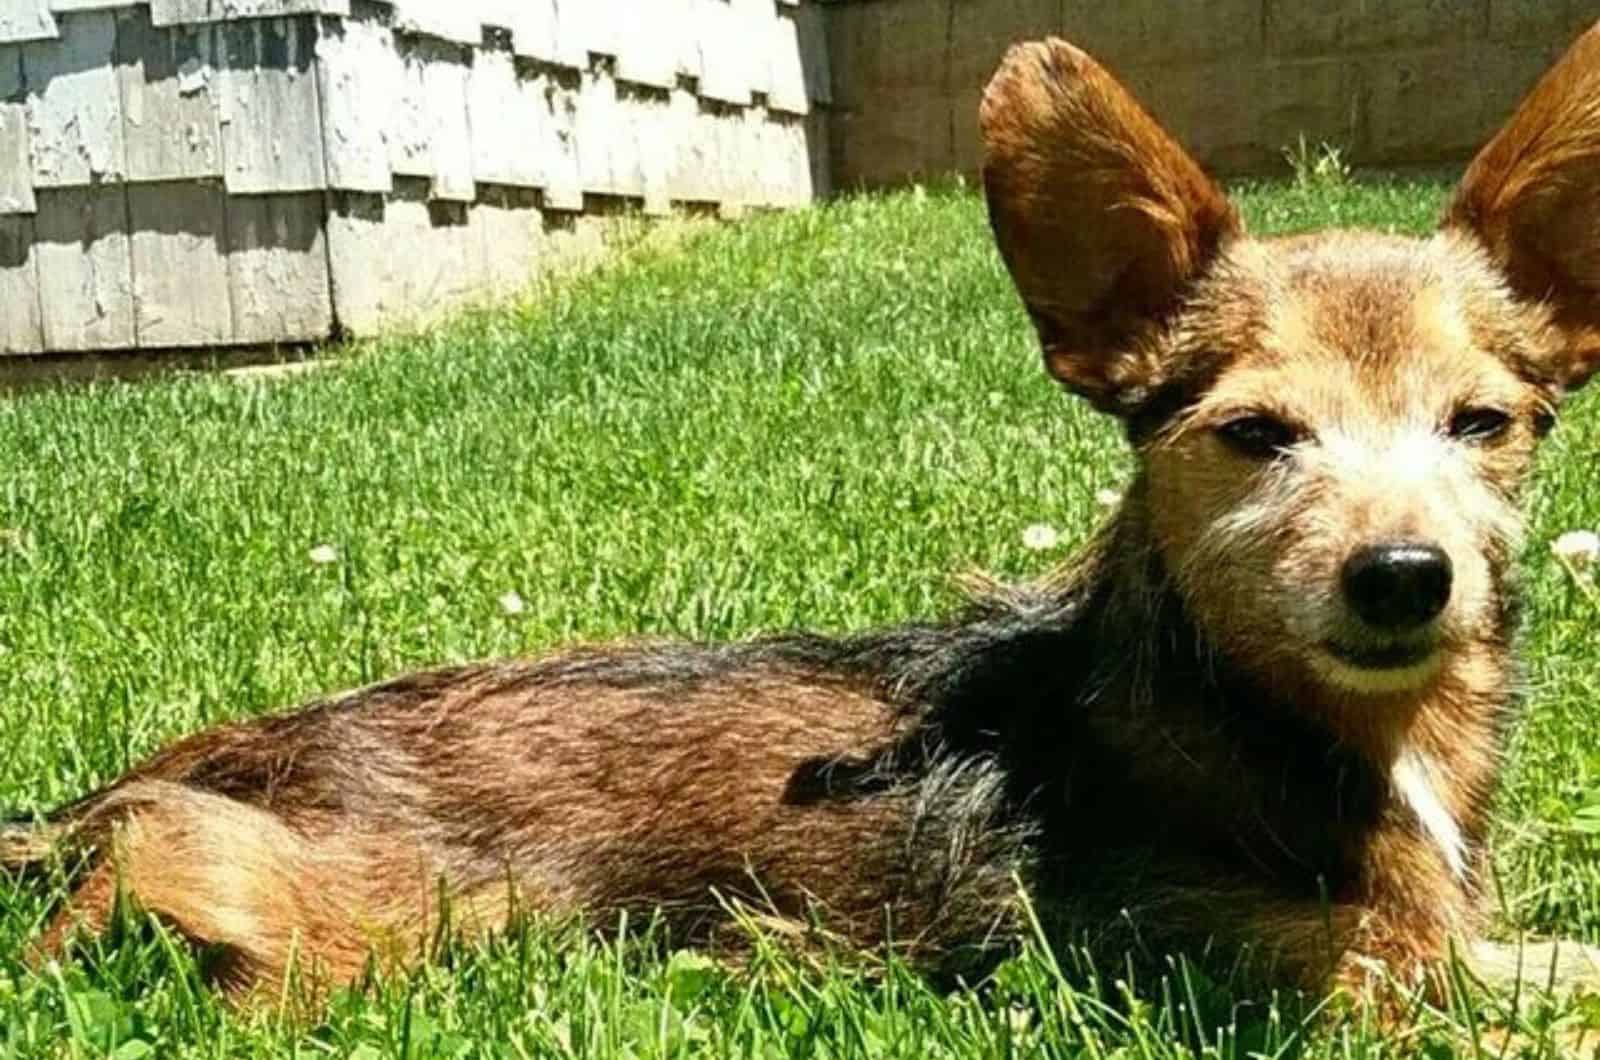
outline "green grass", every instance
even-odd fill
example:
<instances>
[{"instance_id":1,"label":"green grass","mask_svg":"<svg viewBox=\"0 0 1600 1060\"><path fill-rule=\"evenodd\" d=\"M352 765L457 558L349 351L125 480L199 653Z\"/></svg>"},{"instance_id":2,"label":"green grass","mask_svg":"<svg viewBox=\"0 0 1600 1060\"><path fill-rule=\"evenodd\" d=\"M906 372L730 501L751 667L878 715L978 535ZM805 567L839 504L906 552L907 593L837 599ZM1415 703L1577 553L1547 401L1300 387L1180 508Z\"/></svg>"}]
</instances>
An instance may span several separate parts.
<instances>
[{"instance_id":1,"label":"green grass","mask_svg":"<svg viewBox=\"0 0 1600 1060\"><path fill-rule=\"evenodd\" d=\"M1095 491L1122 483L1129 466L1113 428L1045 381L1029 329L994 256L976 197L948 189L860 200L720 229L557 287L519 310L477 315L416 338L374 344L334 370L276 384L196 377L32 394L0 404L0 807L38 809L102 783L176 735L422 665L547 649L563 642L641 633L724 639L796 625L842 631L947 610L957 599L950 576L976 567L1018 576L1040 571L1082 539L1099 516ZM1517 1021L1531 1050L1546 1048L1551 1026L1584 1026L1592 1008L1525 1005L1514 1017L1490 998L1470 1011L1429 1016L1403 1041L1324 1017L1304 1027L1284 1009L1180 975L1127 1001L1112 969L1094 975L1035 948L988 981L948 994L894 968L879 978L853 967L804 968L775 950L738 975L639 940L617 948L573 930L538 926L342 1000L311 1028L268 1012L234 1015L197 986L193 963L161 936L137 932L86 961L34 975L16 957L46 907L31 891L0 881L0 1055L971 1056L1373 1055L1397 1048L1450 1049L1461 1023ZM1590 736L1600 700L1596 605L1572 589L1546 548L1559 530L1600 524L1599 418L1594 401L1576 405L1545 451L1528 550L1530 701L1518 730L1497 832L1504 929L1600 937L1600 842L1590 830L1600 798L1600 754ZM1439 212L1444 185L1425 181L1238 190L1250 227L1265 233L1348 223L1421 232ZM1055 553L1027 552L1021 530L1038 521L1063 530ZM310 551L326 544L337 562L312 563ZM511 591L526 605L509 615L499 599Z\"/></svg>"}]
</instances>

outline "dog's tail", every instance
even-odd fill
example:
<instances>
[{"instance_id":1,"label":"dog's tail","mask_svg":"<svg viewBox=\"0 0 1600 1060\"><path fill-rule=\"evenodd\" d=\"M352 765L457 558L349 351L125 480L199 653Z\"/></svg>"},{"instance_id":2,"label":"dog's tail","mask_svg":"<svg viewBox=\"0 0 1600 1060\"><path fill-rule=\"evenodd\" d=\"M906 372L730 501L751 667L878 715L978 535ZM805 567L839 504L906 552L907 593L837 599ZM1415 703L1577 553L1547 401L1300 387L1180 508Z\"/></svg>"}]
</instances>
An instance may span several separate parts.
<instances>
[{"instance_id":1,"label":"dog's tail","mask_svg":"<svg viewBox=\"0 0 1600 1060\"><path fill-rule=\"evenodd\" d=\"M35 949L41 956L56 956L76 937L105 930L123 898L208 952L208 972L229 989L247 992L262 984L281 983L292 968L343 981L354 980L365 967L376 936L386 943L391 932L399 948L426 937L427 926L406 899L430 895L428 877L384 873L383 850L342 833L309 838L273 811L182 783L162 780L140 780L112 787L36 820L23 819L0 823L0 866L25 876L53 872L58 864L73 880Z\"/></svg>"},{"instance_id":2,"label":"dog's tail","mask_svg":"<svg viewBox=\"0 0 1600 1060\"><path fill-rule=\"evenodd\" d=\"M20 873L38 869L60 851L68 838L70 828L64 824L31 816L15 816L0 820L0 869L16 873Z\"/></svg>"}]
</instances>

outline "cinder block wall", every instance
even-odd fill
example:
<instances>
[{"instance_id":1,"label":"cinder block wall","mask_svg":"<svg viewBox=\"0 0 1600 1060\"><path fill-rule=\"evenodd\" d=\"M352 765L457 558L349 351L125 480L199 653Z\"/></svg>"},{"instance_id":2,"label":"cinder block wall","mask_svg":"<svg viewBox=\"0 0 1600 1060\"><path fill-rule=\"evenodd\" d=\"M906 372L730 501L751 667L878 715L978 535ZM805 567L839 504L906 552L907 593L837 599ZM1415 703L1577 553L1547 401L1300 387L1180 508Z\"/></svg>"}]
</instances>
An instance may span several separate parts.
<instances>
[{"instance_id":1,"label":"cinder block wall","mask_svg":"<svg viewBox=\"0 0 1600 1060\"><path fill-rule=\"evenodd\" d=\"M654 215L685 205L722 213L807 202L827 187L826 139L820 123L830 90L819 8L798 0L0 0L0 353L111 351L292 342L375 330L523 285L541 269L595 239L600 216L632 208Z\"/></svg>"},{"instance_id":2,"label":"cinder block wall","mask_svg":"<svg viewBox=\"0 0 1600 1060\"><path fill-rule=\"evenodd\" d=\"M976 108L983 85L1011 41L1057 34L1085 47L1130 85L1156 116L1213 170L1227 174L1283 171L1282 150L1301 136L1342 146L1356 163L1383 165L1450 163L1466 159L1578 31L1600 17L1599 0L993 0L850 0L828 6L829 53L834 73L833 172L838 187L888 185L926 174L977 170Z\"/></svg>"}]
</instances>

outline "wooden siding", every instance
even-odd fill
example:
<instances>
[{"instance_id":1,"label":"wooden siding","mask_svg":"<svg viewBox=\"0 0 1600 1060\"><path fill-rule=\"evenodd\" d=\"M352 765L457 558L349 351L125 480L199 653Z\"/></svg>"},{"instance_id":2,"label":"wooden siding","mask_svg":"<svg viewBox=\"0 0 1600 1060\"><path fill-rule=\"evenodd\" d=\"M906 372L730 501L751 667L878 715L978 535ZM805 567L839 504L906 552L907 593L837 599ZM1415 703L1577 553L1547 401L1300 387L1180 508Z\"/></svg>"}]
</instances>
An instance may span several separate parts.
<instances>
[{"instance_id":1,"label":"wooden siding","mask_svg":"<svg viewBox=\"0 0 1600 1060\"><path fill-rule=\"evenodd\" d=\"M734 215L749 207L793 207L819 196L826 173L816 105L827 102L826 79L817 80L820 10L805 0L4 0L0 17L0 353L103 351L308 341L425 318L431 311L517 290L573 241L573 215L622 202L653 216L690 204Z\"/></svg>"}]
</instances>

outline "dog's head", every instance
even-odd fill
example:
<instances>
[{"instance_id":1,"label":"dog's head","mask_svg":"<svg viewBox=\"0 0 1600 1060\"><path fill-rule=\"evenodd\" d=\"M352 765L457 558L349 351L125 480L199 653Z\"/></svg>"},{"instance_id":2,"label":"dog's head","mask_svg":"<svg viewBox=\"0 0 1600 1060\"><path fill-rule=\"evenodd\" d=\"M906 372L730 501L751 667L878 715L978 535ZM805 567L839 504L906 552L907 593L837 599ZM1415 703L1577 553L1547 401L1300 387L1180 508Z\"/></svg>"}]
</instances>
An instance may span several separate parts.
<instances>
[{"instance_id":1,"label":"dog's head","mask_svg":"<svg viewBox=\"0 0 1600 1060\"><path fill-rule=\"evenodd\" d=\"M1473 162L1436 234L1422 240L1348 231L1263 241L1248 237L1226 196L1107 72L1064 41L1018 45L1004 59L981 104L985 185L995 239L1037 330L1050 374L1099 408L1123 418L1142 459L1140 487L1155 545L1194 618L1235 660L1262 673L1293 674L1349 696L1407 693L1428 685L1446 662L1504 642L1504 578L1518 536L1520 488L1562 398L1600 368L1600 29L1581 37Z\"/></svg>"}]
</instances>

